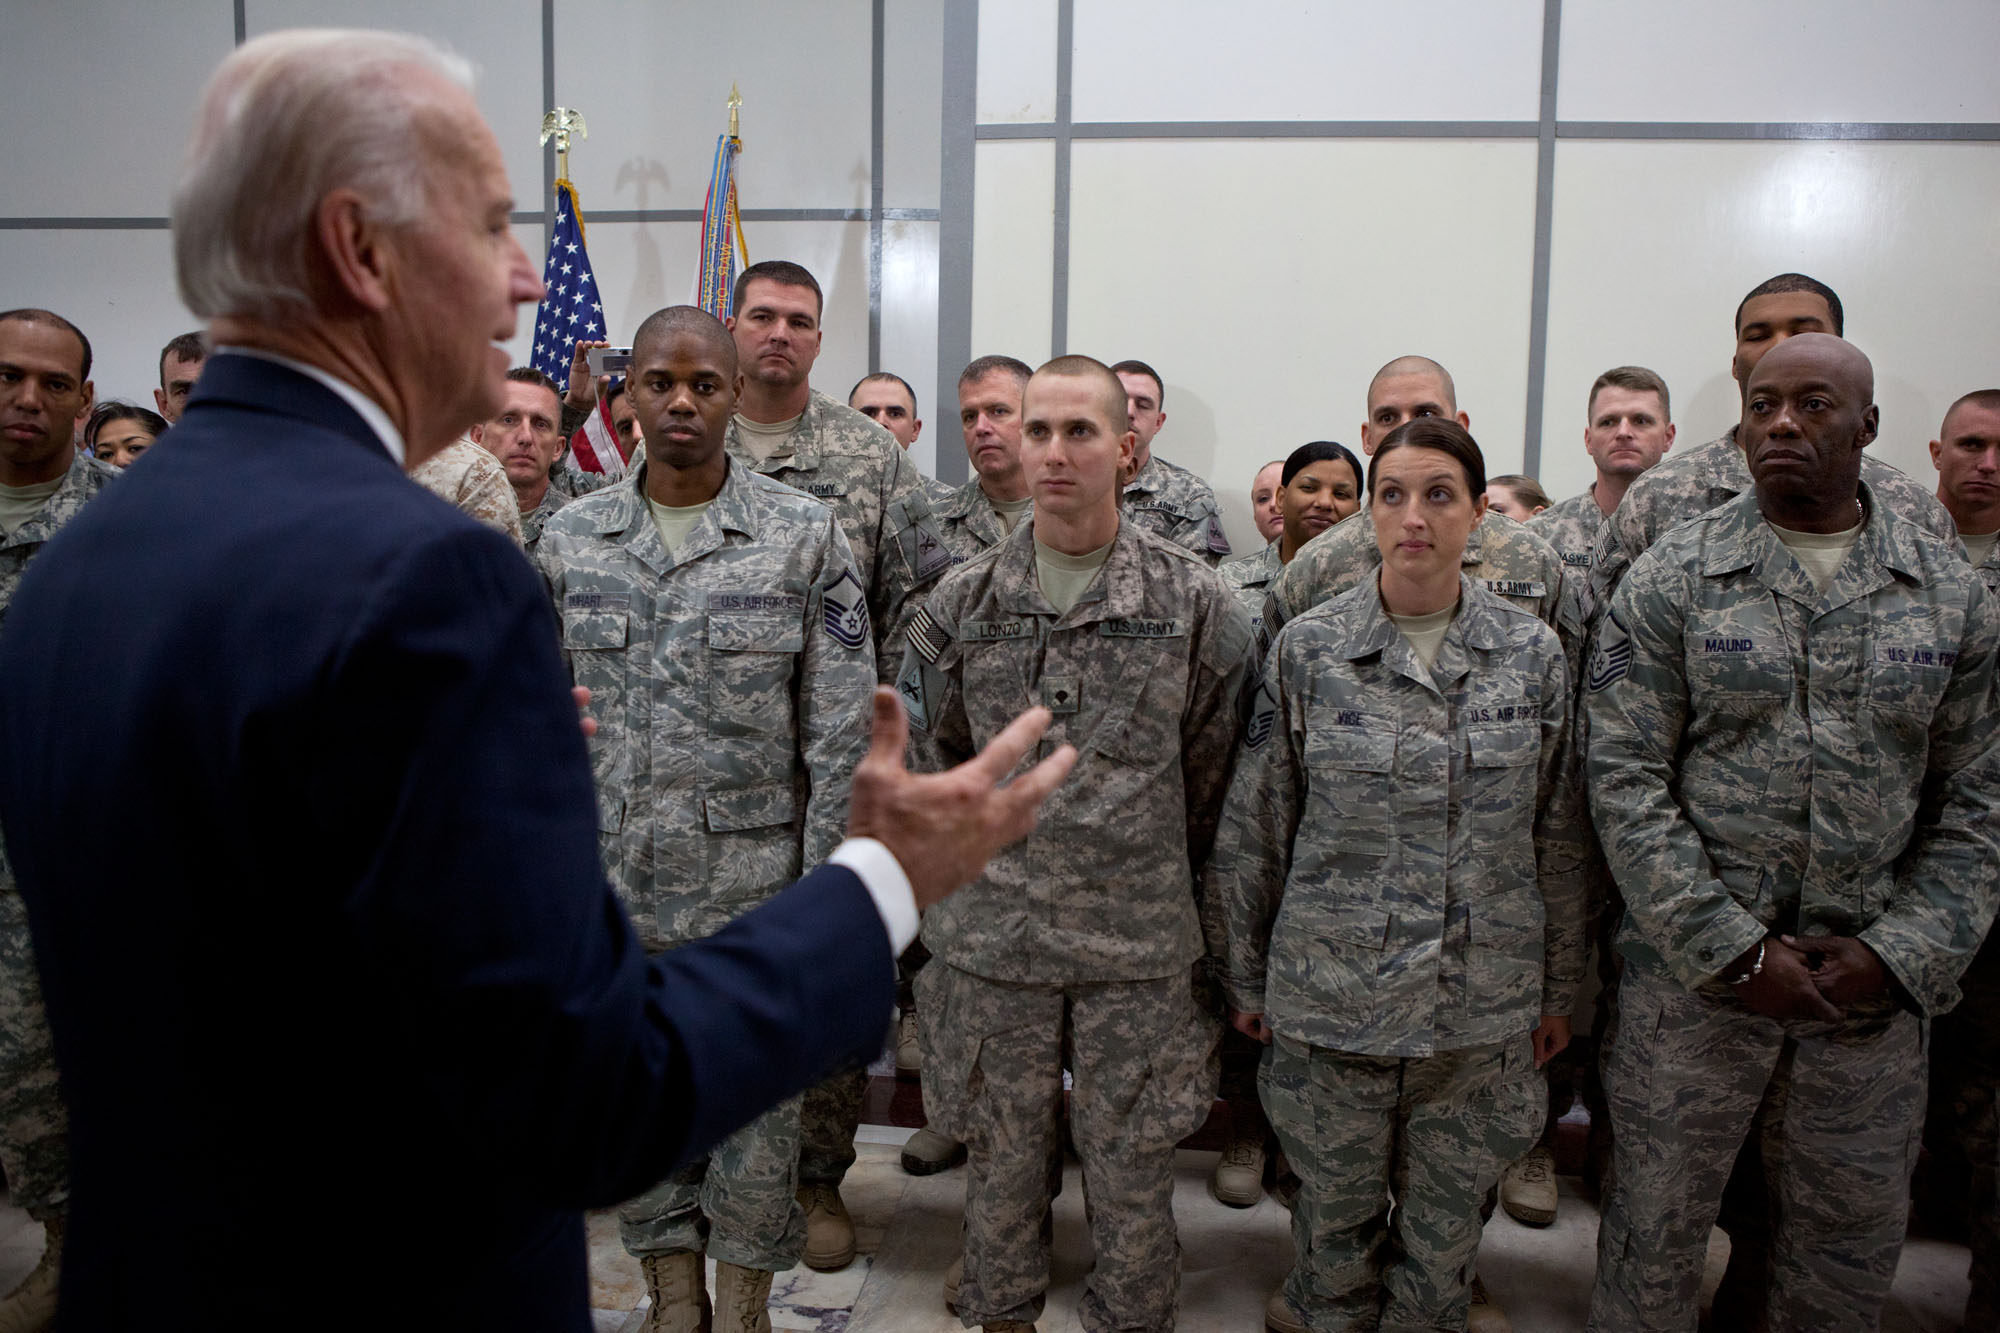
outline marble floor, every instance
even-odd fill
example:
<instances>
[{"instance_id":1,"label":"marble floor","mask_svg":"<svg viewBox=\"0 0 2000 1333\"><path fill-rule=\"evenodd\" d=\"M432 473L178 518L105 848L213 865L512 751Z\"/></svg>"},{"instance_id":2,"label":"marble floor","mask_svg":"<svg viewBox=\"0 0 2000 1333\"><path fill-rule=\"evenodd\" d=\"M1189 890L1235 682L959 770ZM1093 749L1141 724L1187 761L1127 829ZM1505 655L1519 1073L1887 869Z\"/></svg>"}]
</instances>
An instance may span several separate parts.
<instances>
[{"instance_id":1,"label":"marble floor","mask_svg":"<svg viewBox=\"0 0 2000 1333\"><path fill-rule=\"evenodd\" d=\"M868 1125L861 1130L858 1161L842 1192L856 1223L859 1258L843 1272L822 1275L802 1268L777 1276L771 1310L773 1329L819 1333L948 1333L961 1327L942 1305L941 1278L958 1251L964 1168L920 1179L901 1171L898 1149L910 1130ZM1183 1249L1181 1333L1256 1333L1266 1297L1287 1271L1291 1254L1287 1214L1269 1198L1250 1210L1232 1210L1212 1200L1204 1186L1216 1153L1185 1148L1177 1156L1175 1208ZM1519 1333L1563 1333L1584 1328L1594 1256L1598 1214L1564 1176L1559 1220L1549 1229L1527 1229L1500 1213L1489 1223L1482 1246L1480 1271ZM1967 1290L1964 1247L1914 1236L1905 1246L1892 1299L1881 1326L1888 1333L1945 1333L1956 1328ZM640 1333L645 1295L637 1263L621 1251L612 1214L590 1219L594 1320L598 1333ZM1080 1326L1074 1313L1090 1258L1077 1168L1072 1163L1055 1210L1055 1263L1048 1307L1038 1326L1042 1333L1074 1333ZM41 1248L41 1228L0 1196L0 1292L10 1288L34 1265ZM1718 1233L1712 1244L1705 1294L1719 1277L1727 1245Z\"/></svg>"}]
</instances>

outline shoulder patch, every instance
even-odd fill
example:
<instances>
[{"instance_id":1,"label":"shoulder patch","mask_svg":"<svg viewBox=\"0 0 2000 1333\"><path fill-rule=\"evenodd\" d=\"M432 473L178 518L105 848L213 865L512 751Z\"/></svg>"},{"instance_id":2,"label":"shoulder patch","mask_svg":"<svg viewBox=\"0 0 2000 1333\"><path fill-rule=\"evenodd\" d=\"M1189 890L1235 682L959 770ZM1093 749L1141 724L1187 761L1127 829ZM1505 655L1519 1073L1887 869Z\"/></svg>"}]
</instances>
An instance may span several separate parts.
<instances>
[{"instance_id":1,"label":"shoulder patch","mask_svg":"<svg viewBox=\"0 0 2000 1333\"><path fill-rule=\"evenodd\" d=\"M932 520L927 516L912 525L916 556L914 563L916 579L921 582L943 572L955 563L954 558L942 541Z\"/></svg>"},{"instance_id":2,"label":"shoulder patch","mask_svg":"<svg viewBox=\"0 0 2000 1333\"><path fill-rule=\"evenodd\" d=\"M945 632L931 614L927 606L919 609L907 628L906 641L926 662L934 664L951 640L951 635Z\"/></svg>"},{"instance_id":3,"label":"shoulder patch","mask_svg":"<svg viewBox=\"0 0 2000 1333\"><path fill-rule=\"evenodd\" d=\"M845 569L822 592L823 627L834 640L850 650L858 650L868 641L870 626L864 591L851 570Z\"/></svg>"},{"instance_id":4,"label":"shoulder patch","mask_svg":"<svg viewBox=\"0 0 2000 1333\"><path fill-rule=\"evenodd\" d=\"M1624 678L1629 669L1632 652L1629 633L1614 609L1607 613L1586 673L1587 688L1593 692L1601 691Z\"/></svg>"},{"instance_id":5,"label":"shoulder patch","mask_svg":"<svg viewBox=\"0 0 2000 1333\"><path fill-rule=\"evenodd\" d=\"M1254 695L1250 714L1244 733L1246 747L1252 751L1259 750L1268 742L1275 728L1277 705L1275 689L1270 672L1266 671L1262 676Z\"/></svg>"},{"instance_id":6,"label":"shoulder patch","mask_svg":"<svg viewBox=\"0 0 2000 1333\"><path fill-rule=\"evenodd\" d=\"M1218 514L1211 512L1208 517L1206 528L1206 548L1212 553L1219 556L1229 555L1232 549L1222 527Z\"/></svg>"}]
</instances>

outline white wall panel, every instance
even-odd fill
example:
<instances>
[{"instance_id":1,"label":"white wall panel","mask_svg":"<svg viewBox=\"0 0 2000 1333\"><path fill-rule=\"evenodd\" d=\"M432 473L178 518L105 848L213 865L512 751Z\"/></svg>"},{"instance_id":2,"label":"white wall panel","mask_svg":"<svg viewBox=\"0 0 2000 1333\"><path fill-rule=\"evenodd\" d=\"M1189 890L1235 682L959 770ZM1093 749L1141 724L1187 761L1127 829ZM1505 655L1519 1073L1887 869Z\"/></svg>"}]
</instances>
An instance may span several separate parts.
<instances>
[{"instance_id":1,"label":"white wall panel","mask_svg":"<svg viewBox=\"0 0 2000 1333\"><path fill-rule=\"evenodd\" d=\"M174 289L170 233L164 229L139 231L0 231L0 271L7 275L6 307L35 306L51 309L77 325L91 342L94 360L92 376L99 398L119 397L152 409L159 351L170 338L201 325L182 305Z\"/></svg>"},{"instance_id":2,"label":"white wall panel","mask_svg":"<svg viewBox=\"0 0 2000 1333\"><path fill-rule=\"evenodd\" d=\"M933 401L937 352L939 225L933 222L902 221L885 223L883 242L881 368L900 375L915 388L924 430L909 452L925 475L934 475L938 450L957 451L963 444L956 422L956 402L942 404Z\"/></svg>"},{"instance_id":3,"label":"white wall panel","mask_svg":"<svg viewBox=\"0 0 2000 1333\"><path fill-rule=\"evenodd\" d=\"M889 0L885 6L884 77L884 185L886 206L935 208L939 206L942 91L942 10L935 0Z\"/></svg>"},{"instance_id":4,"label":"white wall panel","mask_svg":"<svg viewBox=\"0 0 2000 1333\"><path fill-rule=\"evenodd\" d=\"M1558 116L1576 120L1757 121L2000 121L2000 82L1992 76L1996 53L2000 53L2000 7L1991 0L1759 0L1680 0L1668 7L1651 0L1570 0L1563 5Z\"/></svg>"},{"instance_id":5,"label":"white wall panel","mask_svg":"<svg viewBox=\"0 0 2000 1333\"><path fill-rule=\"evenodd\" d=\"M1057 0L992 0L980 5L978 37L977 118L980 122L1046 122L1054 119L1056 108L1056 64Z\"/></svg>"},{"instance_id":6,"label":"white wall panel","mask_svg":"<svg viewBox=\"0 0 2000 1333\"><path fill-rule=\"evenodd\" d=\"M542 203L542 153L537 141L543 112L540 4L535 0L427 0L417 5L405 0L345 0L336 7L319 0L245 0L246 30L251 37L284 28L337 26L412 31L443 44L475 65L477 100L500 146L519 209L533 210Z\"/></svg>"},{"instance_id":7,"label":"white wall panel","mask_svg":"<svg viewBox=\"0 0 2000 1333\"><path fill-rule=\"evenodd\" d=\"M865 207L869 194L871 9L866 0L761 0L755 5L661 4L656 0L557 0L555 56L557 102L583 111L592 135L572 150L572 174L587 210L701 208L708 186L716 139L727 127L727 102L733 82L741 87L743 152L737 161L739 199L744 208ZM528 84L539 99L539 59Z\"/></svg>"},{"instance_id":8,"label":"white wall panel","mask_svg":"<svg viewBox=\"0 0 2000 1333\"><path fill-rule=\"evenodd\" d=\"M1874 360L1883 425L1877 456L1927 480L1933 475L1925 447L1956 395L1997 381L1993 311L2000 306L2000 230L1993 225L1993 201L2000 198L2000 145L1864 143L1565 143L1558 144L1542 479L1554 497L1582 490L1593 473L1580 445L1586 393L1597 373L1627 361L1655 368L1669 383L1682 446L1711 440L1739 417L1739 399L1729 372L1735 307L1750 287L1779 272L1803 271L1833 286L1846 306L1846 335Z\"/></svg>"},{"instance_id":9,"label":"white wall panel","mask_svg":"<svg viewBox=\"0 0 2000 1333\"><path fill-rule=\"evenodd\" d=\"M1327 119L1532 120L1538 117L1543 10L1541 0L1297 0L1219 5L1209 0L1076 0L1073 116L1078 121Z\"/></svg>"},{"instance_id":10,"label":"white wall panel","mask_svg":"<svg viewBox=\"0 0 2000 1333\"><path fill-rule=\"evenodd\" d=\"M1052 279L1054 148L1052 143L1029 141L983 141L976 148L974 251L972 290L972 356L1005 353L1037 366L1050 356Z\"/></svg>"},{"instance_id":11,"label":"white wall panel","mask_svg":"<svg viewBox=\"0 0 2000 1333\"><path fill-rule=\"evenodd\" d=\"M1155 365L1166 378L1167 424L1155 445L1160 453L1210 479L1223 503L1225 526L1238 550L1254 549L1247 491L1259 466L1314 438L1332 438L1358 450L1367 383L1381 363L1410 352L1434 356L1451 371L1492 471L1514 471L1521 459L1534 211L1535 148L1531 142L1288 141L1086 142L1074 147L1069 348L1109 361L1133 356ZM1450 183L1404 206L1368 184L1391 179Z\"/></svg>"},{"instance_id":12,"label":"white wall panel","mask_svg":"<svg viewBox=\"0 0 2000 1333\"><path fill-rule=\"evenodd\" d=\"M120 0L31 0L6 6L4 78L0 78L0 177L7 185L0 213L10 216L165 216L202 85L233 44L233 10L227 0L209 0L136 12Z\"/></svg>"}]
</instances>

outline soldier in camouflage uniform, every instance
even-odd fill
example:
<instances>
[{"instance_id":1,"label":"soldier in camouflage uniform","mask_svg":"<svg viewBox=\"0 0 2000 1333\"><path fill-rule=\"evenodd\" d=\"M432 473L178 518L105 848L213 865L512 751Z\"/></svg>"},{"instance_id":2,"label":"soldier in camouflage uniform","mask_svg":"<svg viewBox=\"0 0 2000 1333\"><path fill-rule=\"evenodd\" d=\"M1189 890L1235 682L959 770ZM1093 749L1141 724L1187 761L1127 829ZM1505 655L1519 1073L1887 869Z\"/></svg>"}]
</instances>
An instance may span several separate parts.
<instances>
[{"instance_id":1,"label":"soldier in camouflage uniform","mask_svg":"<svg viewBox=\"0 0 2000 1333\"><path fill-rule=\"evenodd\" d=\"M1232 553L1211 487L1197 475L1152 454L1151 443L1165 422L1163 381L1149 365L1129 359L1113 366L1127 393L1127 411L1137 443L1133 464L1134 472L1124 487L1125 511L1133 522L1199 555L1213 567Z\"/></svg>"},{"instance_id":2,"label":"soldier in camouflage uniform","mask_svg":"<svg viewBox=\"0 0 2000 1333\"><path fill-rule=\"evenodd\" d=\"M1260 649L1268 647L1269 637L1264 622L1264 605L1282 569L1312 540L1358 510L1363 479L1360 461L1343 446L1333 441L1315 441L1300 447L1278 465L1276 500L1281 525L1278 536L1255 554L1224 562L1217 571L1251 617Z\"/></svg>"},{"instance_id":3,"label":"soldier in camouflage uniform","mask_svg":"<svg viewBox=\"0 0 2000 1333\"><path fill-rule=\"evenodd\" d=\"M990 1329L1025 1330L1041 1310L1049 1274L1048 1210L1059 1165L1064 1064L1074 1073L1069 1117L1082 1163L1096 1265L1087 1281L1079 1315L1086 1330L1170 1328L1178 1301L1178 1259L1171 1203L1173 1146L1202 1122L1215 1087L1216 1022L1192 996L1192 969L1203 951L1194 888L1210 849L1254 658L1247 619L1202 560L1119 517L1119 482L1133 447L1118 381L1095 360L1065 356L1039 370L1027 388L1023 456L1036 501L1034 518L989 552L946 575L912 626L898 685L913 721L946 763L973 751L1024 704L1045 703L1056 717L1043 745L1074 743L1083 757L1028 839L994 858L983 877L928 913L923 937L936 959L922 972L927 1110L943 1131L969 1144L965 1251L956 1299L961 1320Z\"/></svg>"},{"instance_id":4,"label":"soldier in camouflage uniform","mask_svg":"<svg viewBox=\"0 0 2000 1333\"><path fill-rule=\"evenodd\" d=\"M1991 931L1961 980L1962 1002L1933 1023L1926 1139L1939 1180L1961 1182L1971 1259L1969 1296L1962 1323L1966 1329L2000 1328L2000 932ZM1950 512L1975 571L1989 595L2000 595L2000 390L1980 390L1963 396L1950 407L1929 452L1940 476L1937 498Z\"/></svg>"},{"instance_id":5,"label":"soldier in camouflage uniform","mask_svg":"<svg viewBox=\"0 0 2000 1333\"><path fill-rule=\"evenodd\" d=\"M534 367L522 366L508 370L501 409L494 418L471 427L470 439L492 454L502 467L515 498L524 549L533 554L548 519L571 498L554 484L551 473L565 453L565 437L560 434L561 394L554 382Z\"/></svg>"},{"instance_id":6,"label":"soldier in camouflage uniform","mask_svg":"<svg viewBox=\"0 0 2000 1333\"><path fill-rule=\"evenodd\" d=\"M29 561L117 473L74 449L74 426L91 402L90 347L80 330L50 311L31 309L0 313L0 392L0 507L0 617L4 615ZM0 1304L0 1323L40 1328L55 1314L57 1272L68 1201L68 1124L24 903L0 849L0 1158L14 1202L47 1228L48 1243L37 1269Z\"/></svg>"},{"instance_id":7,"label":"soldier in camouflage uniform","mask_svg":"<svg viewBox=\"0 0 2000 1333\"><path fill-rule=\"evenodd\" d=\"M649 953L708 936L824 859L843 835L850 777L866 746L874 673L866 602L845 539L827 506L747 469L722 450L738 383L733 343L711 315L678 306L652 316L636 333L630 389L648 448L635 476L567 505L549 525L536 555L561 615L564 648L577 684L589 687L599 730L590 742L606 867ZM793 1098L733 1134L708 1155L623 1208L620 1234L628 1250L643 1258L659 1319L701 1304L702 1251L719 1261L718 1296L761 1317L772 1274L797 1263L806 1226L795 1198L799 1102Z\"/></svg>"},{"instance_id":8,"label":"soldier in camouflage uniform","mask_svg":"<svg viewBox=\"0 0 2000 1333\"><path fill-rule=\"evenodd\" d=\"M1596 479L1588 489L1537 514L1528 525L1557 551L1569 575L1582 593L1587 587L1598 531L1636 478L1657 465L1670 448L1677 432L1671 421L1669 389L1662 378L1645 367L1619 365L1596 377L1588 397L1584 444L1595 466Z\"/></svg>"},{"instance_id":9,"label":"soldier in camouflage uniform","mask_svg":"<svg viewBox=\"0 0 2000 1333\"><path fill-rule=\"evenodd\" d=\"M1636 561L1607 610L1586 678L1591 803L1627 911L1617 939L1626 962L1604 1073L1616 1132L1615 1185L1602 1225L1590 1327L1606 1333L1693 1327L1707 1238L1740 1143L1756 1138L1772 1203L1763 1317L1773 1331L1875 1329L1897 1265L1924 1096L1925 1021L1956 1003L1958 979L1990 922L2000 881L2000 759L1991 718L2000 613L1957 549L1904 520L1864 478L1861 449L1876 437L1872 370L1859 351L1829 334L1801 333L1767 353L1747 378L1741 438L1754 489L1672 532Z\"/></svg>"},{"instance_id":10,"label":"soldier in camouflage uniform","mask_svg":"<svg viewBox=\"0 0 2000 1333\"><path fill-rule=\"evenodd\" d=\"M939 530L955 564L962 563L1001 543L1020 521L1032 512L1032 501L1020 460L1022 395L1032 371L1025 363L1002 354L977 358L964 369L959 380L960 418L968 457L974 476L935 508Z\"/></svg>"},{"instance_id":11,"label":"soldier in camouflage uniform","mask_svg":"<svg viewBox=\"0 0 2000 1333\"><path fill-rule=\"evenodd\" d=\"M1266 1108L1303 1186L1293 1210L1297 1266L1266 1312L1272 1328L1329 1330L1465 1328L1481 1203L1503 1166L1533 1141L1543 1102L1535 1067L1562 1048L1585 956L1584 813L1568 732L1570 686L1566 660L1551 629L1462 573L1460 546L1484 507L1484 468L1470 435L1450 420L1421 419L1390 433L1377 448L1366 527L1390 554L1378 575L1287 624L1267 661L1206 882L1204 921L1238 1030L1274 1043L1261 1080Z\"/></svg>"},{"instance_id":12,"label":"soldier in camouflage uniform","mask_svg":"<svg viewBox=\"0 0 2000 1333\"><path fill-rule=\"evenodd\" d=\"M921 476L892 435L868 418L810 386L809 375L819 351L823 293L808 270L784 261L763 261L738 275L730 321L747 384L728 435L728 451L745 466L820 499L832 508L850 544L874 629L878 670L886 683L896 672L905 624L922 604L923 592L952 562L939 533ZM853 1227L838 1188L855 1155L853 1143L867 1081L864 1068L839 1074L806 1094L800 1183L811 1230L804 1260L817 1270L839 1269L852 1261L854 1249Z\"/></svg>"},{"instance_id":13,"label":"soldier in camouflage uniform","mask_svg":"<svg viewBox=\"0 0 2000 1333\"><path fill-rule=\"evenodd\" d=\"M409 478L473 518L511 537L518 544L523 543L521 512L506 473L492 454L470 440L460 439L435 453L409 471Z\"/></svg>"}]
</instances>

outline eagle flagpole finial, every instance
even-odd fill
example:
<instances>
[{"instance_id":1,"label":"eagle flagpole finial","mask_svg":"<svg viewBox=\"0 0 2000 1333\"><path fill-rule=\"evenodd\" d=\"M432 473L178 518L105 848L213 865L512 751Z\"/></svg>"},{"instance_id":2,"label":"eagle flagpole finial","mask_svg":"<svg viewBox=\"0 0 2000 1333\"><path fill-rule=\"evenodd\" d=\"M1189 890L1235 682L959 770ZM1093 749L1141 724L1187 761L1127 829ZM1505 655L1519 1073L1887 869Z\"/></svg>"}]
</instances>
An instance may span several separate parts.
<instances>
[{"instance_id":1,"label":"eagle flagpole finial","mask_svg":"<svg viewBox=\"0 0 2000 1333\"><path fill-rule=\"evenodd\" d=\"M544 114L539 143L545 147L554 141L558 159L558 179L568 179L567 161L571 133L586 139L588 133L584 118L578 110L565 107L557 107Z\"/></svg>"}]
</instances>

